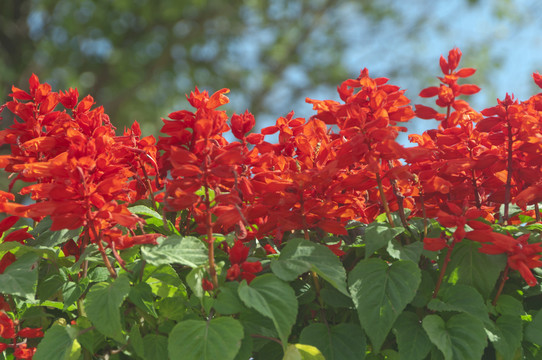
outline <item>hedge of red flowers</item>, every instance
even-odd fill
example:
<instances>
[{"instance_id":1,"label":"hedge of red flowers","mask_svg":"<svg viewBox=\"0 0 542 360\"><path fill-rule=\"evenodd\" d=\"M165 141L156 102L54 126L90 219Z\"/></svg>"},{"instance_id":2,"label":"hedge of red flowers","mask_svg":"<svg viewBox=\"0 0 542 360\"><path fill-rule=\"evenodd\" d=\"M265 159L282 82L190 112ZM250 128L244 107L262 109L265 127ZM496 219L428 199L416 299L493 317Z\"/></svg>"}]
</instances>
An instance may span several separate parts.
<instances>
[{"instance_id":1,"label":"hedge of red flowers","mask_svg":"<svg viewBox=\"0 0 542 360\"><path fill-rule=\"evenodd\" d=\"M0 133L0 145L10 146L10 154L0 156L0 167L10 174L9 191L0 191L0 211L7 214L0 223L0 350L16 359L89 359L96 357L143 359L367 359L392 358L419 359L536 358L542 354L541 222L539 204L542 199L542 92L523 102L508 94L493 107L476 112L465 99L481 89L463 81L475 73L475 68L458 68L462 53L456 48L440 59L440 84L421 90L419 97L436 98L434 107L415 105L386 78L371 78L367 69L337 87L341 101L307 99L316 113L307 120L290 113L258 132L253 132L256 121L251 112L229 115L219 108L228 103L228 88L209 94L196 88L187 98L193 109L176 111L163 120L162 137L143 136L137 121L119 136L109 118L90 96L80 99L77 89L56 92L32 74L28 91L13 87L10 100L0 110L14 114L15 123ZM415 118L438 120L438 128L409 136L414 147L404 147L395 140L405 123ZM16 202L12 189L16 182L23 183L20 193L31 201ZM279 134L276 144L265 140L271 134ZM535 83L542 87L542 75L534 74Z\"/></svg>"}]
</instances>

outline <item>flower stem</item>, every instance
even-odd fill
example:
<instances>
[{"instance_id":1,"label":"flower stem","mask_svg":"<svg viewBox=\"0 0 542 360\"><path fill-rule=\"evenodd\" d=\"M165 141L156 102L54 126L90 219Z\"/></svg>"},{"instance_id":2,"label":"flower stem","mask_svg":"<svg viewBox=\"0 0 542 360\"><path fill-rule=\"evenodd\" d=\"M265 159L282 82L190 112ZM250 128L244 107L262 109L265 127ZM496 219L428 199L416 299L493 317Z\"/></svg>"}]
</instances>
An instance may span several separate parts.
<instances>
[{"instance_id":1,"label":"flower stem","mask_svg":"<svg viewBox=\"0 0 542 360\"><path fill-rule=\"evenodd\" d=\"M504 214L503 219L504 225L508 225L509 215L509 206L511 199L511 185L512 177L513 145L513 141L512 126L508 117L508 110L507 115L508 142L508 146L507 153L508 151L507 166L507 177L505 189L504 210Z\"/></svg>"},{"instance_id":2,"label":"flower stem","mask_svg":"<svg viewBox=\"0 0 542 360\"><path fill-rule=\"evenodd\" d=\"M379 173L377 171L376 174L376 179L381 199L389 224L390 223L391 227L395 226L393 221L386 197L384 191L382 181Z\"/></svg>"},{"instance_id":3,"label":"flower stem","mask_svg":"<svg viewBox=\"0 0 542 360\"><path fill-rule=\"evenodd\" d=\"M452 242L448 249L446 256L444 260L442 268L440 269L440 273L439 278L436 285L433 293L432 298L436 298L440 289L448 264L451 258L451 254L453 250L455 244L456 243Z\"/></svg>"},{"instance_id":4,"label":"flower stem","mask_svg":"<svg viewBox=\"0 0 542 360\"><path fill-rule=\"evenodd\" d=\"M501 281L498 289L494 299L493 298L492 305L495 306L496 306L496 304L500 295L502 292L505 283L508 278L509 266L509 265L507 262L505 269L504 269L501 277Z\"/></svg>"}]
</instances>

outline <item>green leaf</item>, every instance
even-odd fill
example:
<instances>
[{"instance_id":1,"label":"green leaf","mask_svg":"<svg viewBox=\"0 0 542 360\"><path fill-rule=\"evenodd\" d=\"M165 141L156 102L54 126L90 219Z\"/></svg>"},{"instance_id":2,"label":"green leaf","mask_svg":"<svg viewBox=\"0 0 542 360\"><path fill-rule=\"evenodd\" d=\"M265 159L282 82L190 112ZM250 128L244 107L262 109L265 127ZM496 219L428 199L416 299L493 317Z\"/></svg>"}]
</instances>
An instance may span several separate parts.
<instances>
[{"instance_id":1,"label":"green leaf","mask_svg":"<svg viewBox=\"0 0 542 360\"><path fill-rule=\"evenodd\" d=\"M144 352L145 356L145 360L163 360L168 358L168 338L165 336L151 333L146 335L143 339Z\"/></svg>"},{"instance_id":2,"label":"green leaf","mask_svg":"<svg viewBox=\"0 0 542 360\"><path fill-rule=\"evenodd\" d=\"M57 273L47 273L44 278L38 278L37 293L37 298L43 301L51 298L63 287L67 280L66 276L63 276L63 274Z\"/></svg>"},{"instance_id":3,"label":"green leaf","mask_svg":"<svg viewBox=\"0 0 542 360\"><path fill-rule=\"evenodd\" d=\"M325 304L337 308L347 308L354 309L354 304L351 298L338 291L337 289L326 284L326 287L321 288L320 295Z\"/></svg>"},{"instance_id":4,"label":"green leaf","mask_svg":"<svg viewBox=\"0 0 542 360\"><path fill-rule=\"evenodd\" d=\"M35 296L38 279L38 264L39 256L34 253L30 252L22 255L13 263L6 268L3 274L0 274L0 288L2 293L20 296L28 299L33 300Z\"/></svg>"},{"instance_id":5,"label":"green leaf","mask_svg":"<svg viewBox=\"0 0 542 360\"><path fill-rule=\"evenodd\" d=\"M194 237L183 237L175 235L172 235L161 241L158 239L159 245L142 245L141 250L142 257L150 264L157 266L167 264L171 264L175 263L185 265L194 268L207 262L208 258L208 253L207 248L203 242L199 239Z\"/></svg>"},{"instance_id":6,"label":"green leaf","mask_svg":"<svg viewBox=\"0 0 542 360\"><path fill-rule=\"evenodd\" d=\"M169 334L168 347L169 357L177 360L182 353L183 360L233 360L241 347L241 342L244 336L242 324L237 320L229 317L220 317L208 321L202 320L190 320L182 321L176 325Z\"/></svg>"},{"instance_id":7,"label":"green leaf","mask_svg":"<svg viewBox=\"0 0 542 360\"><path fill-rule=\"evenodd\" d=\"M481 244L465 239L463 239L460 243L456 244L453 250L450 261L447 268L447 273L445 277L446 286L460 284L468 285L472 286L480 292L483 298L489 297L501 272L504 268L506 264L506 255L491 255L480 253L478 250Z\"/></svg>"},{"instance_id":8,"label":"green leaf","mask_svg":"<svg viewBox=\"0 0 542 360\"><path fill-rule=\"evenodd\" d=\"M128 208L128 210L134 214L139 215L143 215L151 217L159 220L163 220L161 215L157 212L155 210L143 205L136 205Z\"/></svg>"},{"instance_id":9,"label":"green leaf","mask_svg":"<svg viewBox=\"0 0 542 360\"><path fill-rule=\"evenodd\" d=\"M540 345L542 337L542 310L539 310L533 318L532 322L528 323L525 329L525 339L535 344Z\"/></svg>"},{"instance_id":10,"label":"green leaf","mask_svg":"<svg viewBox=\"0 0 542 360\"><path fill-rule=\"evenodd\" d=\"M197 298L202 299L204 295L205 291L203 289L202 284L202 280L207 272L204 266L198 266L200 267L193 268L186 277L186 281L189 286Z\"/></svg>"},{"instance_id":11,"label":"green leaf","mask_svg":"<svg viewBox=\"0 0 542 360\"><path fill-rule=\"evenodd\" d=\"M146 283L140 283L130 288L128 298L139 308L149 314L155 317L158 317L154 308L154 299L151 286Z\"/></svg>"},{"instance_id":12,"label":"green leaf","mask_svg":"<svg viewBox=\"0 0 542 360\"><path fill-rule=\"evenodd\" d=\"M238 293L238 287L239 283L235 282L228 282L220 287L220 291L213 306L215 310L219 313L223 315L230 315L235 314L240 312L245 308L240 299Z\"/></svg>"},{"instance_id":13,"label":"green leaf","mask_svg":"<svg viewBox=\"0 0 542 360\"><path fill-rule=\"evenodd\" d=\"M245 335L243 339L242 340L241 346L235 358L235 360L244 360L251 359L251 357L253 353L253 338L247 332L245 328Z\"/></svg>"},{"instance_id":14,"label":"green leaf","mask_svg":"<svg viewBox=\"0 0 542 360\"><path fill-rule=\"evenodd\" d=\"M498 318L496 322L495 331L496 339L492 341L497 353L501 355L503 359L513 359L517 349L521 346L521 342L523 333L521 316L517 315L516 316L510 315L503 315Z\"/></svg>"},{"instance_id":15,"label":"green leaf","mask_svg":"<svg viewBox=\"0 0 542 360\"><path fill-rule=\"evenodd\" d=\"M394 258L400 260L409 260L417 263L419 260L423 250L423 242L419 241L414 242L410 244L403 245L397 240L393 239L388 243L387 250L388 254Z\"/></svg>"},{"instance_id":16,"label":"green leaf","mask_svg":"<svg viewBox=\"0 0 542 360\"><path fill-rule=\"evenodd\" d=\"M261 314L252 308L248 308L241 313L239 318L247 334L257 334L265 336L269 338L275 338L279 337L274 324L271 319ZM276 342L269 340L256 338L254 342L272 342L276 344Z\"/></svg>"},{"instance_id":17,"label":"green leaf","mask_svg":"<svg viewBox=\"0 0 542 360\"><path fill-rule=\"evenodd\" d=\"M427 305L430 310L437 311L455 311L467 313L477 318L484 323L489 323L488 310L482 297L478 291L470 286L458 284L447 288L440 292L437 299L432 299Z\"/></svg>"},{"instance_id":18,"label":"green leaf","mask_svg":"<svg viewBox=\"0 0 542 360\"><path fill-rule=\"evenodd\" d=\"M69 281L65 283L62 289L63 299L64 306L67 307L75 303L84 292L87 288L89 284L89 278L82 278L79 283Z\"/></svg>"},{"instance_id":19,"label":"green leaf","mask_svg":"<svg viewBox=\"0 0 542 360\"><path fill-rule=\"evenodd\" d=\"M284 355L283 360L327 360L324 357L316 347L310 345L298 344L289 344L286 350Z\"/></svg>"},{"instance_id":20,"label":"green leaf","mask_svg":"<svg viewBox=\"0 0 542 360\"><path fill-rule=\"evenodd\" d=\"M365 255L367 259L370 256L376 251L388 245L389 242L404 231L404 227L391 227L389 223L373 222L366 227L365 232L364 239L366 244L366 248Z\"/></svg>"},{"instance_id":21,"label":"green leaf","mask_svg":"<svg viewBox=\"0 0 542 360\"><path fill-rule=\"evenodd\" d=\"M52 219L48 216L39 222L33 230L28 232L33 235L35 239L31 239L27 241L27 245L34 246L41 248L53 248L53 247L64 243L69 240L74 238L78 238L82 230L82 228L75 229L71 230L63 229L55 231L51 231L50 228L52 224Z\"/></svg>"},{"instance_id":22,"label":"green leaf","mask_svg":"<svg viewBox=\"0 0 542 360\"><path fill-rule=\"evenodd\" d=\"M132 327L129 334L129 343L135 353L140 357L144 358L144 353L145 349L144 347L142 338L138 326L132 326ZM166 342L166 346L167 348L167 344Z\"/></svg>"},{"instance_id":23,"label":"green leaf","mask_svg":"<svg viewBox=\"0 0 542 360\"><path fill-rule=\"evenodd\" d=\"M162 299L157 302L158 311L161 317L168 319L175 320L173 321L178 321L182 320L186 312L186 305L185 303L186 299L181 297L167 297Z\"/></svg>"},{"instance_id":24,"label":"green leaf","mask_svg":"<svg viewBox=\"0 0 542 360\"><path fill-rule=\"evenodd\" d=\"M496 309L499 314L506 315L515 315L519 316L525 313L522 302L513 297L509 295L501 295L498 299L496 306Z\"/></svg>"},{"instance_id":25,"label":"green leaf","mask_svg":"<svg viewBox=\"0 0 542 360\"><path fill-rule=\"evenodd\" d=\"M406 306L414 297L421 280L421 274L417 265L410 261L397 261L390 266L384 260L374 258L360 261L349 275L349 287L361 324L367 335L370 339L375 351L379 351L382 344L390 330L394 322Z\"/></svg>"},{"instance_id":26,"label":"green leaf","mask_svg":"<svg viewBox=\"0 0 542 360\"><path fill-rule=\"evenodd\" d=\"M435 287L435 282L430 271L426 270L422 270L422 277L421 282L418 288L416 295L412 301L411 304L416 307L425 307L430 300L432 299L432 295Z\"/></svg>"},{"instance_id":27,"label":"green leaf","mask_svg":"<svg viewBox=\"0 0 542 360\"><path fill-rule=\"evenodd\" d=\"M76 339L77 329L67 326L54 325L46 331L44 337L37 346L37 350L33 357L34 360L76 360L79 358L81 351L81 347L79 343Z\"/></svg>"},{"instance_id":28,"label":"green leaf","mask_svg":"<svg viewBox=\"0 0 542 360\"><path fill-rule=\"evenodd\" d=\"M398 318L393 325L394 331L396 335L400 358L412 360L423 359L425 358L431 349L432 344L421 324L417 315L413 312L405 311Z\"/></svg>"},{"instance_id":29,"label":"green leaf","mask_svg":"<svg viewBox=\"0 0 542 360\"><path fill-rule=\"evenodd\" d=\"M349 296L346 286L346 273L339 258L329 249L325 245L318 244L302 239L293 239L288 241L286 245L282 250L279 259L271 263L271 269L276 276L285 281L292 281L302 274L312 270L344 294Z\"/></svg>"},{"instance_id":30,"label":"green leaf","mask_svg":"<svg viewBox=\"0 0 542 360\"><path fill-rule=\"evenodd\" d=\"M329 327L320 323L314 323L304 328L301 333L299 340L300 343L315 346L321 351L326 360L363 360L365 356L366 346L366 339L360 326L348 323L344 323Z\"/></svg>"},{"instance_id":31,"label":"green leaf","mask_svg":"<svg viewBox=\"0 0 542 360\"><path fill-rule=\"evenodd\" d=\"M446 322L438 315L428 315L422 320L422 325L433 344L442 352L445 360L481 359L487 343L485 330L482 322L468 314L461 313L453 316Z\"/></svg>"},{"instance_id":32,"label":"green leaf","mask_svg":"<svg viewBox=\"0 0 542 360\"><path fill-rule=\"evenodd\" d=\"M271 319L282 342L284 350L288 343L288 337L295 322L297 317L298 305L294 290L287 284L272 274L266 274L257 277L248 285L245 280L239 285L238 292L240 298L246 306L254 309L261 314Z\"/></svg>"},{"instance_id":33,"label":"green leaf","mask_svg":"<svg viewBox=\"0 0 542 360\"><path fill-rule=\"evenodd\" d=\"M120 308L124 300L130 292L130 286L128 278L121 275L111 283L102 282L98 283L91 287L85 299L84 304L88 318L99 332L114 339L119 342L124 343L124 338L122 332L122 327L120 313Z\"/></svg>"},{"instance_id":34,"label":"green leaf","mask_svg":"<svg viewBox=\"0 0 542 360\"><path fill-rule=\"evenodd\" d=\"M92 323L85 317L82 316L77 318L76 323L78 328L81 329L77 337L77 339L82 346L91 353L95 353L105 341L105 336L92 327Z\"/></svg>"}]
</instances>

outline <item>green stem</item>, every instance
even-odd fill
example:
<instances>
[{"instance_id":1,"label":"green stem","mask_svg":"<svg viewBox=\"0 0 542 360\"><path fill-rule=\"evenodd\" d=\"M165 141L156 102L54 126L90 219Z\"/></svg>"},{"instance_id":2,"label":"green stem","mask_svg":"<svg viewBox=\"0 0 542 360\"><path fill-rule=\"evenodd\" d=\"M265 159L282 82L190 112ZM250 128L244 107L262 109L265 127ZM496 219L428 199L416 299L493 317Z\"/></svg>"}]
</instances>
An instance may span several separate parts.
<instances>
[{"instance_id":1,"label":"green stem","mask_svg":"<svg viewBox=\"0 0 542 360\"><path fill-rule=\"evenodd\" d=\"M204 169L203 184L205 192L205 224L207 233L208 253L209 269L209 273L212 282L215 289L218 288L218 280L214 256L214 240L213 233L212 216L210 208L211 204L209 192L209 186L207 176L208 171L209 167L209 156L205 156L204 165L203 163Z\"/></svg>"},{"instance_id":2,"label":"green stem","mask_svg":"<svg viewBox=\"0 0 542 360\"><path fill-rule=\"evenodd\" d=\"M442 268L440 269L440 273L439 278L436 285L433 293L432 298L436 298L440 289L448 264L451 258L451 254L453 250L455 244L456 243L452 242L448 249L446 256L444 260Z\"/></svg>"},{"instance_id":3,"label":"green stem","mask_svg":"<svg viewBox=\"0 0 542 360\"><path fill-rule=\"evenodd\" d=\"M503 221L505 226L508 224L509 216L509 206L511 199L511 192L512 170L513 152L512 154L513 146L513 139L512 128L509 120L508 119L508 110L507 112L507 117L508 139L508 147L507 152L508 150L507 167L507 179L505 189L504 212Z\"/></svg>"},{"instance_id":4,"label":"green stem","mask_svg":"<svg viewBox=\"0 0 542 360\"><path fill-rule=\"evenodd\" d=\"M500 295L502 292L505 283L508 278L509 266L509 265L507 262L505 269L504 269L501 277L501 281L498 289L494 299L493 298L492 305L495 306L496 306L496 304Z\"/></svg>"},{"instance_id":5,"label":"green stem","mask_svg":"<svg viewBox=\"0 0 542 360\"><path fill-rule=\"evenodd\" d=\"M390 223L391 227L395 226L393 221L386 197L384 191L382 181L379 173L377 171L376 175L376 179L381 199L389 224Z\"/></svg>"}]
</instances>

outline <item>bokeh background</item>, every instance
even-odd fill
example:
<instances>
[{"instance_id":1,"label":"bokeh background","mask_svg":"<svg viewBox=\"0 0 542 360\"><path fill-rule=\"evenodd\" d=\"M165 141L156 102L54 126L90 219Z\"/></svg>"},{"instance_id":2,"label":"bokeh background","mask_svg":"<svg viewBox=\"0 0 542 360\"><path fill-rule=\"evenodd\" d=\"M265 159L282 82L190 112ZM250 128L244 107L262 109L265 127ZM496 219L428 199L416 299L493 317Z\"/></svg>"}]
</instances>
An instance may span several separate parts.
<instances>
[{"instance_id":1,"label":"bokeh background","mask_svg":"<svg viewBox=\"0 0 542 360\"><path fill-rule=\"evenodd\" d=\"M0 5L0 102L7 102L12 83L26 90L28 77L34 72L56 90L77 87L81 95L91 94L105 109L119 130L136 120L141 123L144 134L157 135L162 123L160 119L173 111L188 107L185 97L195 86L213 92L224 87L231 88L230 103L226 108L229 114L249 109L256 117L258 128L271 125L276 119L294 109L298 116L308 117L314 113L304 98L337 99L336 86L345 79L357 76L362 68L367 67L372 77L388 77L392 83L404 88L413 103L428 103L417 96L421 88L438 83L438 57L457 45L463 52L462 65L479 69L471 81L482 87L482 92L471 98L473 106L479 110L491 106L508 91L522 100L537 92L531 78L531 73L542 69L542 2L538 0L456 0L452 1L412 0L361 0L355 1L317 0L1 0ZM433 123L416 119L411 125L411 131L421 132ZM0 128L8 127L10 120L5 113Z\"/></svg>"}]
</instances>

